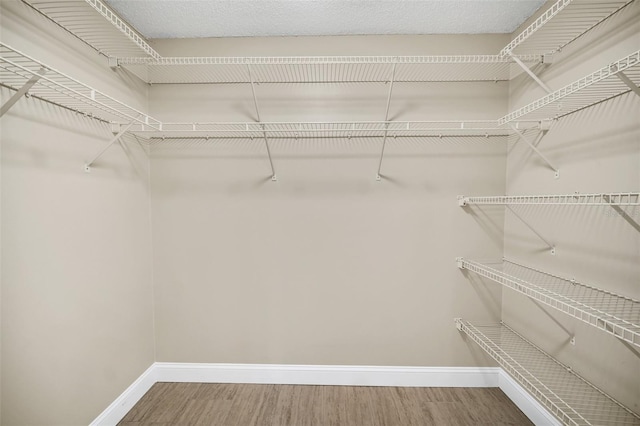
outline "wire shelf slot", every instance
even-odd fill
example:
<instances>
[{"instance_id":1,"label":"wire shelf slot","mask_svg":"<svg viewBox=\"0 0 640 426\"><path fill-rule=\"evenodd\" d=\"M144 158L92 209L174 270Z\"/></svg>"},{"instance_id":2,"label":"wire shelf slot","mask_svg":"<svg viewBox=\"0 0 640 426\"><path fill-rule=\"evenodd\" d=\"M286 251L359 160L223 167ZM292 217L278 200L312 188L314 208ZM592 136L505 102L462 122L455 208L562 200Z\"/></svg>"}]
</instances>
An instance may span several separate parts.
<instances>
[{"instance_id":1,"label":"wire shelf slot","mask_svg":"<svg viewBox=\"0 0 640 426\"><path fill-rule=\"evenodd\" d=\"M529 297L629 343L640 347L640 301L570 279L561 277L505 259L503 263L503 270L499 270L485 264L462 258L458 258L458 266L462 269L466 269Z\"/></svg>"},{"instance_id":2,"label":"wire shelf slot","mask_svg":"<svg viewBox=\"0 0 640 426\"><path fill-rule=\"evenodd\" d=\"M160 122L142 112L88 86L0 42L0 83L14 90L18 90L35 76L40 76L37 82L29 89L29 93L37 97L89 116L112 122L136 122L139 128L154 129L160 129ZM40 77L41 69L47 71Z\"/></svg>"},{"instance_id":3,"label":"wire shelf slot","mask_svg":"<svg viewBox=\"0 0 640 426\"><path fill-rule=\"evenodd\" d=\"M640 50L639 50L590 74L506 115L498 120L501 125L520 119L535 119L542 120L558 118L632 90L620 79L615 76L623 72L630 81L637 86L640 84Z\"/></svg>"},{"instance_id":4,"label":"wire shelf slot","mask_svg":"<svg viewBox=\"0 0 640 426\"><path fill-rule=\"evenodd\" d=\"M640 425L640 418L615 400L574 372L567 366L559 362L520 335L504 323L496 325L475 325L463 319L456 319L456 327L482 348L509 374L565 425L577 426L590 425L608 426L613 425Z\"/></svg>"},{"instance_id":5,"label":"wire shelf slot","mask_svg":"<svg viewBox=\"0 0 640 426\"><path fill-rule=\"evenodd\" d=\"M474 205L570 205L593 206L640 206L640 192L627 192L625 193L598 193L582 194L578 193L561 195L524 195L502 196L459 196L458 199L459 206Z\"/></svg>"}]
</instances>

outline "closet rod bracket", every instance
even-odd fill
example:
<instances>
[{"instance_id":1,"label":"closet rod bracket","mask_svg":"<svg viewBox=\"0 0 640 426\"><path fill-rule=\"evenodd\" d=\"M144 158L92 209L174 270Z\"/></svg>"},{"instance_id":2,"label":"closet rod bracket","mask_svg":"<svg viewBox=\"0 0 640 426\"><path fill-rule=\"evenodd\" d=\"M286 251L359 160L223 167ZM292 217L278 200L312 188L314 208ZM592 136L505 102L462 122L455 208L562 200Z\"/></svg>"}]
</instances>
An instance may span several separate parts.
<instances>
[{"instance_id":1,"label":"closet rod bracket","mask_svg":"<svg viewBox=\"0 0 640 426\"><path fill-rule=\"evenodd\" d=\"M40 78L44 76L47 71L43 66L38 72L34 75L19 89L14 93L12 97L5 102L0 109L0 117L10 110L13 105L23 96L28 97L28 91L37 83Z\"/></svg>"},{"instance_id":2,"label":"closet rod bracket","mask_svg":"<svg viewBox=\"0 0 640 426\"><path fill-rule=\"evenodd\" d=\"M91 171L91 167L95 161L107 151L109 147L110 147L116 142L120 140L124 135L136 122L139 117L133 120L123 128L121 128L119 132L105 145L101 151L94 156L92 160L89 161L84 164L84 170L87 174Z\"/></svg>"},{"instance_id":3,"label":"closet rod bracket","mask_svg":"<svg viewBox=\"0 0 640 426\"><path fill-rule=\"evenodd\" d=\"M624 72L620 71L615 75L637 95L640 96L640 87L636 86L635 84Z\"/></svg>"},{"instance_id":4,"label":"closet rod bracket","mask_svg":"<svg viewBox=\"0 0 640 426\"><path fill-rule=\"evenodd\" d=\"M560 177L560 173L559 169L550 162L550 161L537 147L538 144L548 131L548 124L545 120L540 123L540 129L541 129L534 142L530 142L518 128L512 124L510 126L514 132L515 132L519 139L526 143L531 149L535 153L554 171L554 178L557 179Z\"/></svg>"},{"instance_id":5,"label":"closet rod bracket","mask_svg":"<svg viewBox=\"0 0 640 426\"><path fill-rule=\"evenodd\" d=\"M509 52L509 55L513 61L525 71L534 81L548 93L552 93L552 91L534 72L516 56Z\"/></svg>"},{"instance_id":6,"label":"closet rod bracket","mask_svg":"<svg viewBox=\"0 0 640 426\"><path fill-rule=\"evenodd\" d=\"M462 318L454 318L454 322L457 330L460 331L462 331L463 330L462 325Z\"/></svg>"},{"instance_id":7,"label":"closet rod bracket","mask_svg":"<svg viewBox=\"0 0 640 426\"><path fill-rule=\"evenodd\" d=\"M376 181L381 181L381 175L380 173L381 169L386 146L386 142L388 134L388 128L389 124L388 122L390 106L395 78L395 75L397 66L397 62L394 62L391 71L389 82L389 86L386 103L385 116L384 120L386 121L382 146L379 161L378 168L376 176Z\"/></svg>"},{"instance_id":8,"label":"closet rod bracket","mask_svg":"<svg viewBox=\"0 0 640 426\"><path fill-rule=\"evenodd\" d=\"M542 241L548 246L551 255L556 256L556 249L555 244L550 242L544 237L526 221L518 214L515 211L511 206L507 205L506 204L506 208L518 219L531 231Z\"/></svg>"}]
</instances>

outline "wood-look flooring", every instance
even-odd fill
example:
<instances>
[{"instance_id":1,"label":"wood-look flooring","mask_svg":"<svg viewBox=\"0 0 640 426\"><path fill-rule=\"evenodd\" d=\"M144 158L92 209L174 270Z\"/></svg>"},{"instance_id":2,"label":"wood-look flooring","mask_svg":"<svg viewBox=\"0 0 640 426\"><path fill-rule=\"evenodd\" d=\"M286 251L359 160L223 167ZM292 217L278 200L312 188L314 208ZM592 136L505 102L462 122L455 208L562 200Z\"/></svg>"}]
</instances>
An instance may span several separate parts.
<instances>
[{"instance_id":1,"label":"wood-look flooring","mask_svg":"<svg viewBox=\"0 0 640 426\"><path fill-rule=\"evenodd\" d=\"M118 426L213 425L229 426L270 425L310 426L315 425L373 426L394 425L402 426L431 425L528 425L532 424L499 388L424 388L378 387L277 385L181 383L156 383L120 422Z\"/></svg>"}]
</instances>

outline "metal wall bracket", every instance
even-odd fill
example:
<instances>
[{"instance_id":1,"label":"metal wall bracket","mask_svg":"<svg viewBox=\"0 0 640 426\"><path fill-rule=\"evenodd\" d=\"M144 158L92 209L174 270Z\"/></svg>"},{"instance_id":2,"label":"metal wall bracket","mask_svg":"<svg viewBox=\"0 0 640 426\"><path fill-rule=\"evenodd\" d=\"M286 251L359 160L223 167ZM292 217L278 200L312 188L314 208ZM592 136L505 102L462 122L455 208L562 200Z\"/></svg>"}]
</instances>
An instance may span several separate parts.
<instances>
[{"instance_id":1,"label":"metal wall bracket","mask_svg":"<svg viewBox=\"0 0 640 426\"><path fill-rule=\"evenodd\" d=\"M91 171L91 167L94 162L102 155L106 152L108 148L116 142L121 139L121 138L137 120L132 120L128 125L123 128L121 128L119 132L107 143L103 149L94 156L92 160L89 161L84 164L84 170L87 174Z\"/></svg>"},{"instance_id":2,"label":"metal wall bracket","mask_svg":"<svg viewBox=\"0 0 640 426\"><path fill-rule=\"evenodd\" d=\"M555 245L550 242L538 232L530 225L519 215L517 214L511 206L507 205L506 204L507 209L509 209L513 214L518 219L541 240L548 246L551 255L555 255L556 253L556 249Z\"/></svg>"},{"instance_id":3,"label":"metal wall bracket","mask_svg":"<svg viewBox=\"0 0 640 426\"><path fill-rule=\"evenodd\" d=\"M0 117L10 110L13 105L23 96L28 96L28 92L40 79L48 71L44 68L40 68L36 75L34 75L19 89L14 93L12 97L5 102L0 109Z\"/></svg>"},{"instance_id":4,"label":"metal wall bracket","mask_svg":"<svg viewBox=\"0 0 640 426\"><path fill-rule=\"evenodd\" d=\"M621 71L616 74L618 78L628 86L636 95L640 96L640 87L636 86L634 82L625 74Z\"/></svg>"},{"instance_id":5,"label":"metal wall bracket","mask_svg":"<svg viewBox=\"0 0 640 426\"><path fill-rule=\"evenodd\" d=\"M518 135L519 139L526 143L554 172L554 176L556 179L560 177L560 172L558 168L553 165L550 161L537 147L537 145L540 141L546 134L548 130L543 130L542 123L545 122L541 122L541 130L533 143L529 142L522 132L516 128L513 124L510 125L513 131Z\"/></svg>"},{"instance_id":6,"label":"metal wall bracket","mask_svg":"<svg viewBox=\"0 0 640 426\"><path fill-rule=\"evenodd\" d=\"M120 68L119 62L117 57L113 57L109 56L108 59L108 66L113 70Z\"/></svg>"},{"instance_id":7,"label":"metal wall bracket","mask_svg":"<svg viewBox=\"0 0 640 426\"><path fill-rule=\"evenodd\" d=\"M454 322L457 330L460 331L462 331L462 318L454 318Z\"/></svg>"},{"instance_id":8,"label":"metal wall bracket","mask_svg":"<svg viewBox=\"0 0 640 426\"><path fill-rule=\"evenodd\" d=\"M387 99L386 103L385 116L384 121L387 122L389 114L390 104L392 93L395 77L397 64L394 61L389 82L389 87ZM388 123L386 123L384 133L382 146L376 178L376 181L381 181L381 175L380 175L383 158L386 146L386 142L388 134Z\"/></svg>"},{"instance_id":9,"label":"metal wall bracket","mask_svg":"<svg viewBox=\"0 0 640 426\"><path fill-rule=\"evenodd\" d=\"M253 78L252 69L250 64L247 64L247 69L253 98L256 115L258 123L262 122L261 121L260 112L255 87L255 82ZM271 181L276 182L277 180L277 176L274 167L271 152L267 135L263 124L261 124L262 131L268 156L270 166L272 175L271 177Z\"/></svg>"},{"instance_id":10,"label":"metal wall bracket","mask_svg":"<svg viewBox=\"0 0 640 426\"><path fill-rule=\"evenodd\" d=\"M514 60L514 62L518 65L541 87L548 93L551 93L552 91L533 71L516 56L509 52L509 56Z\"/></svg>"}]
</instances>

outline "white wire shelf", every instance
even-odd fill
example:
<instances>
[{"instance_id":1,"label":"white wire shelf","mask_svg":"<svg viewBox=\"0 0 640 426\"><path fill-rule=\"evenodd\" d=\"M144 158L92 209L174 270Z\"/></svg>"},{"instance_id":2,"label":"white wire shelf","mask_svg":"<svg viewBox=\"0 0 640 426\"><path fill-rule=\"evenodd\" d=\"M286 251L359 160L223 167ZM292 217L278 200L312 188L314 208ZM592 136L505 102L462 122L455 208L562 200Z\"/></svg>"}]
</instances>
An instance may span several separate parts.
<instances>
[{"instance_id":1,"label":"white wire shelf","mask_svg":"<svg viewBox=\"0 0 640 426\"><path fill-rule=\"evenodd\" d=\"M137 122L140 128L159 128L161 123L146 114L88 86L0 42L0 84L17 91L26 84L31 78L39 76L41 72L46 71L35 85L29 89L29 93L37 97L89 116L112 122Z\"/></svg>"},{"instance_id":2,"label":"white wire shelf","mask_svg":"<svg viewBox=\"0 0 640 426\"><path fill-rule=\"evenodd\" d=\"M555 119L632 90L616 75L623 72L636 86L640 85L640 50L639 50L590 74L527 105L514 111L499 119L499 124L504 124L521 119Z\"/></svg>"},{"instance_id":3,"label":"white wire shelf","mask_svg":"<svg viewBox=\"0 0 640 426\"><path fill-rule=\"evenodd\" d=\"M512 54L536 54L540 55L556 53L573 41L632 2L634 0L558 0L530 25L520 33L506 46L501 50L500 55L505 56Z\"/></svg>"},{"instance_id":4,"label":"white wire shelf","mask_svg":"<svg viewBox=\"0 0 640 426\"><path fill-rule=\"evenodd\" d=\"M516 291L592 326L636 346L640 346L640 301L623 296L569 279L550 274L509 260L504 259L502 271L484 264L463 258L457 258L458 267L466 269Z\"/></svg>"},{"instance_id":5,"label":"white wire shelf","mask_svg":"<svg viewBox=\"0 0 640 426\"><path fill-rule=\"evenodd\" d=\"M578 193L563 195L526 195L504 196L458 196L458 205L463 206L472 204L479 205L570 205L593 206L640 206L640 192L627 192L625 193L600 193L582 194Z\"/></svg>"},{"instance_id":6,"label":"white wire shelf","mask_svg":"<svg viewBox=\"0 0 640 426\"><path fill-rule=\"evenodd\" d=\"M240 122L184 123L162 123L158 129L153 129L148 126L135 125L131 128L131 132L149 138L201 137L212 138L261 138L265 135L278 138L328 138L379 137L386 135L391 138L396 137L422 137L473 136L481 138L488 138L498 136L508 136L514 132L511 128L498 126L496 120L472 120L470 121L365 121L343 122ZM537 128L539 122L519 122L519 128L525 128L530 127Z\"/></svg>"},{"instance_id":7,"label":"white wire shelf","mask_svg":"<svg viewBox=\"0 0 640 426\"><path fill-rule=\"evenodd\" d=\"M565 425L579 426L588 425L610 426L615 425L640 425L640 418L615 400L577 374L569 367L559 362L517 333L505 324L491 325L475 325L463 319L456 319L456 327L468 336L484 350L509 374Z\"/></svg>"},{"instance_id":8,"label":"white wire shelf","mask_svg":"<svg viewBox=\"0 0 640 426\"><path fill-rule=\"evenodd\" d=\"M153 59L146 58L119 58L117 62L146 82L155 84L164 83L186 84L191 83L248 83L252 81L258 83L331 83L386 82L390 81L393 73L393 82L423 82L506 81L510 79L511 66L515 63L513 59L494 55L473 55L449 56L344 56L310 57L165 57ZM521 61L531 63L541 63L541 56L531 55L518 56Z\"/></svg>"},{"instance_id":9,"label":"white wire shelf","mask_svg":"<svg viewBox=\"0 0 640 426\"><path fill-rule=\"evenodd\" d=\"M160 56L145 40L142 36L123 20L108 6L100 0L22 0L40 13L101 53L108 57L139 56L159 58Z\"/></svg>"}]
</instances>

